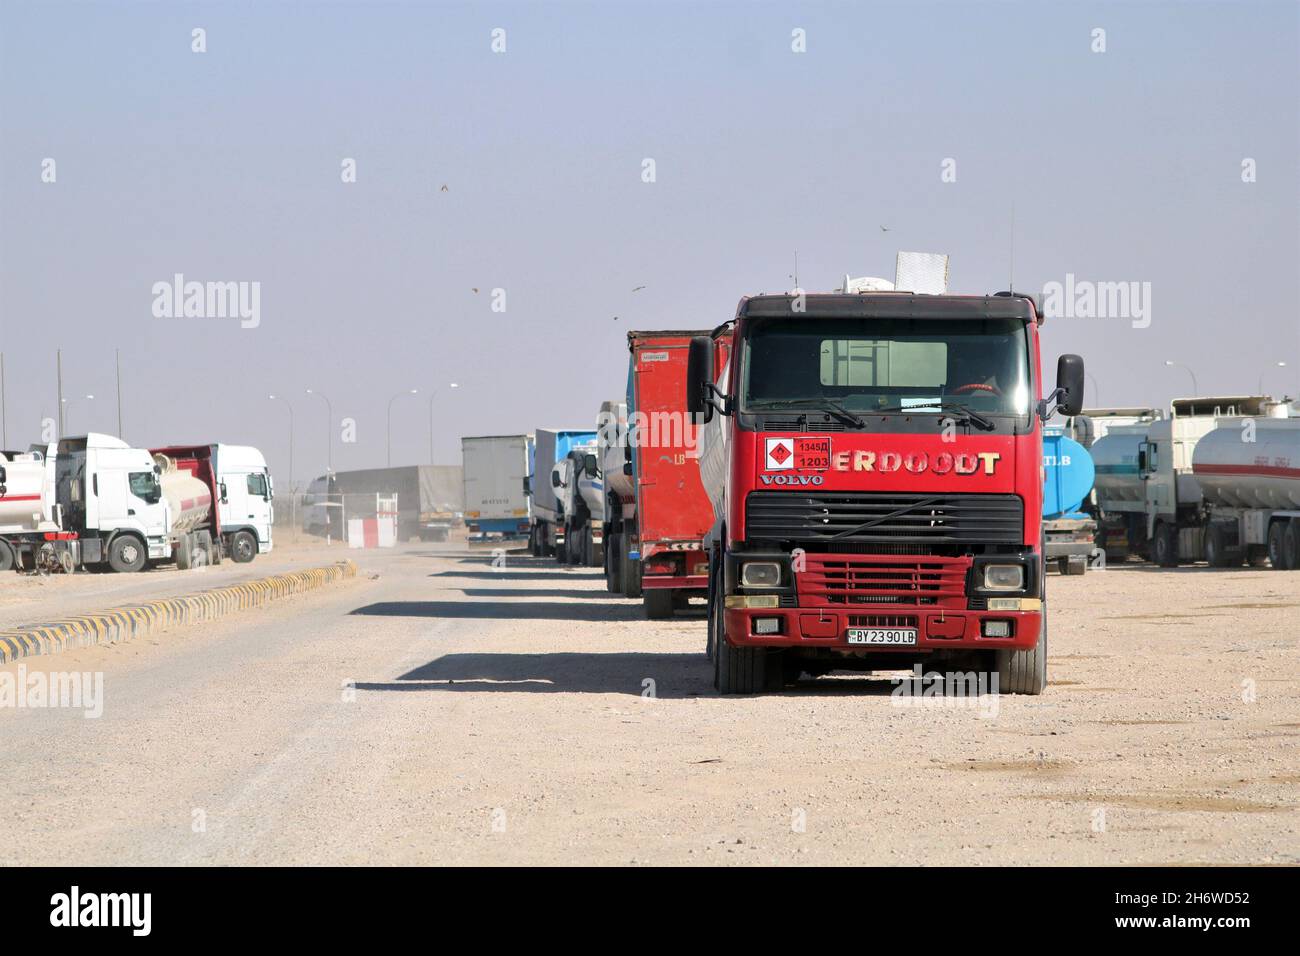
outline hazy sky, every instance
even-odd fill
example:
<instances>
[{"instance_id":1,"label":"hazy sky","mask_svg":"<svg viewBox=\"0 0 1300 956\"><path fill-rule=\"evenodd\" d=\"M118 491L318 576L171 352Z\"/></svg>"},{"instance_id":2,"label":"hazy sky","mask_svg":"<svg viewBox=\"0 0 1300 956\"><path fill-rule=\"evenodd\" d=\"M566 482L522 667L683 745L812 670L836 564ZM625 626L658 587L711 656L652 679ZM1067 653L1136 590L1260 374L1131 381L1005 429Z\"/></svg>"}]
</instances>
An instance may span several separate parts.
<instances>
[{"instance_id":1,"label":"hazy sky","mask_svg":"<svg viewBox=\"0 0 1300 956\"><path fill-rule=\"evenodd\" d=\"M628 329L711 327L731 316L741 294L788 289L797 248L803 288L832 289L844 273L891 276L898 249L949 252L953 291L986 293L1007 287L1014 204L1015 287L1033 291L1066 278L1151 283L1149 328L1121 319L1057 319L1043 329L1047 361L1066 350L1084 354L1103 405L1164 403L1190 391L1190 379L1165 358L1193 366L1203 393L1253 391L1265 370L1265 390L1296 392L1300 381L1299 40L1296 3L665 4L66 3L0 1L0 348L6 357L9 445L26 447L55 409L54 351L63 348L66 396L97 395L73 405L69 432L116 431L112 350L122 351L125 437L135 444L216 440L260 445L285 486L288 412L269 392L290 396L296 420L296 478L325 468L327 408L303 389L324 391L336 417L357 420L356 443L333 442L336 468L383 465L388 399L413 387L393 404L393 462L428 461L429 390L436 387L436 459L459 462L459 436L593 423L601 401L624 390ZM155 318L153 286L181 272L188 280L260 282L259 327L219 318ZM343 159L356 159L357 182L341 182ZM206 30L206 53L192 53L192 29ZM806 30L806 53L792 53L792 30ZM492 29L505 29L506 53L492 52ZM491 311L494 288L506 289L506 312ZM56 183L41 182L44 159L55 159ZM1257 182L1242 182L1244 158L1256 161ZM1105 53L1093 52L1093 29L1105 29ZM644 159L654 159L656 182L642 182ZM956 182L940 179L947 158L956 161Z\"/></svg>"}]
</instances>

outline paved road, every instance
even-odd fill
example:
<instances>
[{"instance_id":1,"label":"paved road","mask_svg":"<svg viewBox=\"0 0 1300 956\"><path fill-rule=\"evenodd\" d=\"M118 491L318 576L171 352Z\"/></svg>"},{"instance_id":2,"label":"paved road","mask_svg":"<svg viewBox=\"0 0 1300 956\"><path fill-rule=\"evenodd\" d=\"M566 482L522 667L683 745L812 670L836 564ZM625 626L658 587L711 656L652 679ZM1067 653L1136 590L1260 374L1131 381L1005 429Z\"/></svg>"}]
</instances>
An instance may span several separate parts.
<instances>
[{"instance_id":1,"label":"paved road","mask_svg":"<svg viewBox=\"0 0 1300 956\"><path fill-rule=\"evenodd\" d=\"M637 603L609 597L598 574L511 555L504 570L450 546L408 546L397 552L365 553L359 580L152 641L85 650L25 663L29 672L102 672L103 714L90 720L74 709L0 708L0 792L7 804L0 863L757 863L1300 862L1298 613L1290 577L1282 572L1126 569L1053 580L1053 685L1044 697L984 700L978 708L901 707L886 678L832 677L762 698L720 699L712 692L700 618L647 623Z\"/></svg>"}]
</instances>

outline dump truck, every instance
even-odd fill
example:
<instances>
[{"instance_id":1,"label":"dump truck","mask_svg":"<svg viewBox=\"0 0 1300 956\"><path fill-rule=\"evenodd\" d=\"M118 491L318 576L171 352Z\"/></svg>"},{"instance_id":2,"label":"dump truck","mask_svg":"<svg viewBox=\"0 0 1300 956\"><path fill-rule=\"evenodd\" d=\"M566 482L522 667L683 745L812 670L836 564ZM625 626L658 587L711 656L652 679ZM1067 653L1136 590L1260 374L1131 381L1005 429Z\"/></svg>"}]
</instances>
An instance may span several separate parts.
<instances>
[{"instance_id":1,"label":"dump truck","mask_svg":"<svg viewBox=\"0 0 1300 956\"><path fill-rule=\"evenodd\" d=\"M555 556L563 563L567 563L565 517L556 490L554 471L556 465L566 457L572 448L581 445L586 446L595 442L596 434L593 430L580 428L570 429L540 428L535 430L535 447L528 486L531 499L531 521L529 531L530 550L534 556Z\"/></svg>"},{"instance_id":2,"label":"dump truck","mask_svg":"<svg viewBox=\"0 0 1300 956\"><path fill-rule=\"evenodd\" d=\"M533 452L533 437L527 434L491 436L475 436L462 438L464 517L470 540L513 540L531 532L531 503L528 488Z\"/></svg>"},{"instance_id":3,"label":"dump truck","mask_svg":"<svg viewBox=\"0 0 1300 956\"><path fill-rule=\"evenodd\" d=\"M1043 425L1053 413L1079 414L1083 396L1084 364L1076 354L1059 357L1055 389L1044 387L1040 356L1041 315L1031 298L1019 294L963 295L881 291L814 293L796 292L742 297L733 320L691 341L685 400L687 410L718 426L702 440L700 474L709 476L717 520L706 536L709 619L706 648L720 693L751 693L840 669L867 671L980 662L1002 693L1040 694L1046 686L1047 625L1042 523ZM724 374L717 374L719 349L730 351Z\"/></svg>"},{"instance_id":4,"label":"dump truck","mask_svg":"<svg viewBox=\"0 0 1300 956\"><path fill-rule=\"evenodd\" d=\"M712 523L712 511L697 462L699 423L686 412L684 392L689 344L701 331L632 331L628 333L629 361L627 416L628 470L636 506L611 517L610 533L619 541L618 565L623 569L624 594L629 597L642 596L646 616L653 619L670 617L694 596L705 597L708 582L707 561L701 541Z\"/></svg>"}]
</instances>

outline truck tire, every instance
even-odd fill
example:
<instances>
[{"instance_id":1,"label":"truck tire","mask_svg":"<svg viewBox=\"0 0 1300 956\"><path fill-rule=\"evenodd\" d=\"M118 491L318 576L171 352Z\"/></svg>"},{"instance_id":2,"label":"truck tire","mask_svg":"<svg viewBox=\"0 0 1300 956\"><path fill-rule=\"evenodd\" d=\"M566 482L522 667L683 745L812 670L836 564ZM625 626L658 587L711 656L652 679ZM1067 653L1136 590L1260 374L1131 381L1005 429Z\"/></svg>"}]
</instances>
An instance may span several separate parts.
<instances>
[{"instance_id":1,"label":"truck tire","mask_svg":"<svg viewBox=\"0 0 1300 956\"><path fill-rule=\"evenodd\" d=\"M1161 567L1178 567L1178 530L1176 526L1166 522L1157 526L1153 539L1152 556L1155 563Z\"/></svg>"},{"instance_id":2,"label":"truck tire","mask_svg":"<svg viewBox=\"0 0 1300 956\"><path fill-rule=\"evenodd\" d=\"M1082 575L1086 573L1088 565L1088 560L1085 556L1079 555L1070 555L1062 562L1062 573L1066 575Z\"/></svg>"},{"instance_id":3,"label":"truck tire","mask_svg":"<svg viewBox=\"0 0 1300 956\"><path fill-rule=\"evenodd\" d=\"M644 606L646 617L651 620L660 620L672 618L674 610L674 590L667 588L654 588L644 591Z\"/></svg>"},{"instance_id":4,"label":"truck tire","mask_svg":"<svg viewBox=\"0 0 1300 956\"><path fill-rule=\"evenodd\" d=\"M611 593L618 593L620 586L620 570L619 565L621 536L617 534L607 533L605 537L604 556L604 562L606 585L607 591Z\"/></svg>"},{"instance_id":5,"label":"truck tire","mask_svg":"<svg viewBox=\"0 0 1300 956\"><path fill-rule=\"evenodd\" d=\"M0 540L0 571L8 571L14 568L16 562L15 553L7 541Z\"/></svg>"},{"instance_id":6,"label":"truck tire","mask_svg":"<svg viewBox=\"0 0 1300 956\"><path fill-rule=\"evenodd\" d=\"M194 562L194 539L191 534L185 533L179 536L175 549L174 557L177 568L183 571L192 569Z\"/></svg>"},{"instance_id":7,"label":"truck tire","mask_svg":"<svg viewBox=\"0 0 1300 956\"><path fill-rule=\"evenodd\" d=\"M1224 529L1221 524L1210 524L1205 527L1203 537L1204 558L1209 566L1217 568L1229 567L1232 562L1226 547Z\"/></svg>"},{"instance_id":8,"label":"truck tire","mask_svg":"<svg viewBox=\"0 0 1300 956\"><path fill-rule=\"evenodd\" d=\"M622 592L625 597L634 599L642 597L641 564L640 559L633 559L628 555L625 544L622 554L621 566L622 576Z\"/></svg>"},{"instance_id":9,"label":"truck tire","mask_svg":"<svg viewBox=\"0 0 1300 956\"><path fill-rule=\"evenodd\" d=\"M1286 524L1282 521L1274 521L1270 525L1267 537L1267 556L1272 569L1281 570L1285 568L1284 551L1284 535Z\"/></svg>"},{"instance_id":10,"label":"truck tire","mask_svg":"<svg viewBox=\"0 0 1300 956\"><path fill-rule=\"evenodd\" d=\"M542 550L540 542L540 537L537 524L533 524L530 529L529 538L529 542L531 555L536 559L542 557Z\"/></svg>"},{"instance_id":11,"label":"truck tire","mask_svg":"<svg viewBox=\"0 0 1300 956\"><path fill-rule=\"evenodd\" d=\"M257 554L257 541L249 531L240 531L233 534L229 539L229 549L232 560L236 563L250 563Z\"/></svg>"},{"instance_id":12,"label":"truck tire","mask_svg":"<svg viewBox=\"0 0 1300 956\"><path fill-rule=\"evenodd\" d=\"M108 562L112 570L119 573L133 573L141 571L146 565L148 554L146 547L138 538L130 534L121 534L110 543L108 550Z\"/></svg>"},{"instance_id":13,"label":"truck tire","mask_svg":"<svg viewBox=\"0 0 1300 956\"><path fill-rule=\"evenodd\" d=\"M1300 531L1295 520L1288 520L1282 538L1282 552L1283 568L1287 570L1294 570L1300 567Z\"/></svg>"},{"instance_id":14,"label":"truck tire","mask_svg":"<svg viewBox=\"0 0 1300 956\"><path fill-rule=\"evenodd\" d=\"M1040 695L1045 689L1047 681L1046 667L1047 655L1047 609L1044 603L1041 619L1040 632L1036 645L1033 649L1000 651L996 652L998 670L999 694Z\"/></svg>"},{"instance_id":15,"label":"truck tire","mask_svg":"<svg viewBox=\"0 0 1300 956\"><path fill-rule=\"evenodd\" d=\"M754 694L767 686L766 674L767 652L764 648L730 646L725 637L724 601L720 600L713 603L716 608L715 623L714 682L715 688L720 695L741 694Z\"/></svg>"},{"instance_id":16,"label":"truck tire","mask_svg":"<svg viewBox=\"0 0 1300 956\"><path fill-rule=\"evenodd\" d=\"M723 602L717 588L714 564L711 558L710 563L709 579L707 593L706 657L711 663L714 659L715 653L715 617L718 612L716 606Z\"/></svg>"}]
</instances>

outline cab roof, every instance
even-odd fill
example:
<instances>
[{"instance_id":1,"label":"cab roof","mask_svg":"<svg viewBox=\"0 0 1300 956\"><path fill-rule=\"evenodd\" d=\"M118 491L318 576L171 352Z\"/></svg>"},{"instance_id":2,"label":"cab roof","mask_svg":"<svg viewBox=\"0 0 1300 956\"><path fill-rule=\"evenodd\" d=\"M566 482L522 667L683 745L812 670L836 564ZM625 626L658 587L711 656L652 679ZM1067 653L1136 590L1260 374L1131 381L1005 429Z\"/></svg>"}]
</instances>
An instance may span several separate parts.
<instances>
[{"instance_id":1,"label":"cab roof","mask_svg":"<svg viewBox=\"0 0 1300 956\"><path fill-rule=\"evenodd\" d=\"M867 293L804 293L801 310L796 311L792 305L799 296L788 293L759 295L743 297L737 307L737 317L793 317L804 316L850 318L981 319L1016 319L1042 323L1030 297L1019 294L971 295L937 295L902 292L871 292Z\"/></svg>"}]
</instances>

